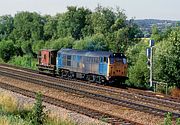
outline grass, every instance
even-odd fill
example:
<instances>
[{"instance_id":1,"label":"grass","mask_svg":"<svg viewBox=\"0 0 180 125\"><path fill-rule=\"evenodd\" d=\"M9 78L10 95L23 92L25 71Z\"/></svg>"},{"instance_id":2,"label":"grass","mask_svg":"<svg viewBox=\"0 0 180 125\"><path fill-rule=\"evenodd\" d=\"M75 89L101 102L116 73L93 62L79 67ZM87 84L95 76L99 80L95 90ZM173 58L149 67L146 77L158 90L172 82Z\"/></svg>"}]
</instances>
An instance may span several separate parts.
<instances>
[{"instance_id":1,"label":"grass","mask_svg":"<svg viewBox=\"0 0 180 125\"><path fill-rule=\"evenodd\" d=\"M16 99L12 96L9 94L5 92L1 92L0 95L0 106L2 111L7 112L11 112L11 113L16 111L18 108L18 104L17 99Z\"/></svg>"},{"instance_id":2,"label":"grass","mask_svg":"<svg viewBox=\"0 0 180 125\"><path fill-rule=\"evenodd\" d=\"M13 96L12 95L5 92L0 92L0 125L32 125L28 118L28 114L32 111L32 105L26 105L22 107L18 106L20 105L17 99ZM59 118L53 117L48 116L45 125L76 125L76 124L69 120L64 120Z\"/></svg>"}]
</instances>

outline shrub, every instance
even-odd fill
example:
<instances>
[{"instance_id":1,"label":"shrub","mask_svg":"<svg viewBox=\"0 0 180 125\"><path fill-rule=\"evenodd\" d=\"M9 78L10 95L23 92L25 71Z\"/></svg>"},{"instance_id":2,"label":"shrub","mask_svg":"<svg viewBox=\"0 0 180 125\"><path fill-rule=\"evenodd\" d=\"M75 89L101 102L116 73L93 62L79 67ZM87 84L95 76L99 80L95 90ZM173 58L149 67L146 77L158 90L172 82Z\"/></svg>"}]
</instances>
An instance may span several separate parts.
<instances>
[{"instance_id":1,"label":"shrub","mask_svg":"<svg viewBox=\"0 0 180 125\"><path fill-rule=\"evenodd\" d=\"M172 113L170 113L168 112L165 117L164 121L164 125L172 125Z\"/></svg>"},{"instance_id":2,"label":"shrub","mask_svg":"<svg viewBox=\"0 0 180 125\"><path fill-rule=\"evenodd\" d=\"M47 116L45 112L42 110L46 107L44 105L43 107L42 100L42 94L41 93L37 93L36 96L36 102L34 104L32 111L33 112L29 114L30 116L29 115L32 124L35 125L41 125L45 123L47 118Z\"/></svg>"},{"instance_id":3,"label":"shrub","mask_svg":"<svg viewBox=\"0 0 180 125\"><path fill-rule=\"evenodd\" d=\"M33 57L29 55L24 55L23 57L19 56L15 56L8 62L11 64L24 67L34 69L38 68L36 66L37 60L35 59L33 59Z\"/></svg>"},{"instance_id":4,"label":"shrub","mask_svg":"<svg viewBox=\"0 0 180 125\"><path fill-rule=\"evenodd\" d=\"M180 125L180 119L179 117L176 121L176 125Z\"/></svg>"}]
</instances>

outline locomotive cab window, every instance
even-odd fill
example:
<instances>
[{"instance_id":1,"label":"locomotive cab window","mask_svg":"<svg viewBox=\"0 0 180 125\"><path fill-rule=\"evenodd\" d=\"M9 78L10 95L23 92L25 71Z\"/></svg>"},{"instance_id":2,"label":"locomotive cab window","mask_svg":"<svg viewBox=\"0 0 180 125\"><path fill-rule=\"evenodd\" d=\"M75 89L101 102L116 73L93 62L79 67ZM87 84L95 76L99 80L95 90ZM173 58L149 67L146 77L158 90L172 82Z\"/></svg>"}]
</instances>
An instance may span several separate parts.
<instances>
[{"instance_id":1,"label":"locomotive cab window","mask_svg":"<svg viewBox=\"0 0 180 125\"><path fill-rule=\"evenodd\" d=\"M114 58L110 58L110 64L113 64L114 62Z\"/></svg>"},{"instance_id":2,"label":"locomotive cab window","mask_svg":"<svg viewBox=\"0 0 180 125\"><path fill-rule=\"evenodd\" d=\"M71 55L67 55L67 66L71 66Z\"/></svg>"},{"instance_id":3,"label":"locomotive cab window","mask_svg":"<svg viewBox=\"0 0 180 125\"><path fill-rule=\"evenodd\" d=\"M127 64L127 59L125 58L123 58L123 64Z\"/></svg>"}]
</instances>

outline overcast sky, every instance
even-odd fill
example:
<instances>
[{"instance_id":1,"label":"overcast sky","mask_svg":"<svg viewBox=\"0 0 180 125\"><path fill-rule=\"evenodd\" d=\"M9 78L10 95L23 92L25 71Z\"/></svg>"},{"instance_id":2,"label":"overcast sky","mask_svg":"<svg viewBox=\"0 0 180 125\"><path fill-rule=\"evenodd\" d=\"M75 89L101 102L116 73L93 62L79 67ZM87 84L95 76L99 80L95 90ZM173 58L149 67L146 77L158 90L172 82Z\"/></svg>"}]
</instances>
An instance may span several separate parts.
<instances>
[{"instance_id":1,"label":"overcast sky","mask_svg":"<svg viewBox=\"0 0 180 125\"><path fill-rule=\"evenodd\" d=\"M92 10L99 4L104 7L111 7L115 8L117 6L125 10L126 15L130 18L134 17L137 19L147 19L151 18L156 19L180 20L180 0L0 0L0 16L3 15L9 14L13 15L16 13L20 11L24 11L37 12L43 15L45 14L49 14L54 15L57 13L65 12L67 6L83 6L88 8Z\"/></svg>"}]
</instances>

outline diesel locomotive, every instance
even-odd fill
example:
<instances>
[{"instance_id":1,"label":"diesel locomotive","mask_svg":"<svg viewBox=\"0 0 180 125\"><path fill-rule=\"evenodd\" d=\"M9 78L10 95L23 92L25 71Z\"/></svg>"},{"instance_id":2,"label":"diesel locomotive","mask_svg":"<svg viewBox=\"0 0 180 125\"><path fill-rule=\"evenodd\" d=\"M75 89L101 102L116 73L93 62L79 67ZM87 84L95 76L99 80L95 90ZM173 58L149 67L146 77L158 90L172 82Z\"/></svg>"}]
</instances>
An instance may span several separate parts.
<instances>
[{"instance_id":1,"label":"diesel locomotive","mask_svg":"<svg viewBox=\"0 0 180 125\"><path fill-rule=\"evenodd\" d=\"M115 53L104 51L90 51L86 50L66 49L62 49L58 51L56 50L44 49L39 52L38 57L38 62L37 67L38 65L39 72L47 72L52 74L53 75L57 75L65 78L76 79L81 79L102 84L108 84L106 83L113 84L119 84L124 83L127 78L128 80L127 73L127 69L128 67L127 60L126 56L122 53Z\"/></svg>"}]
</instances>

